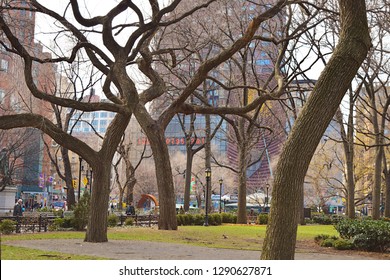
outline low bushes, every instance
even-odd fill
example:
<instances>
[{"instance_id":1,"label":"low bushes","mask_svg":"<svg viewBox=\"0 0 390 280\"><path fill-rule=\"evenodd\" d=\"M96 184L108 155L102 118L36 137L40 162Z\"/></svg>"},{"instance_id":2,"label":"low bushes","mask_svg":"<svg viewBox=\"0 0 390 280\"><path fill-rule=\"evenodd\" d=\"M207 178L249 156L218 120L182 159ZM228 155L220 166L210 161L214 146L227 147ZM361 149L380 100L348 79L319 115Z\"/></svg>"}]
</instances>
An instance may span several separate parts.
<instances>
[{"instance_id":1,"label":"low bushes","mask_svg":"<svg viewBox=\"0 0 390 280\"><path fill-rule=\"evenodd\" d=\"M16 230L16 222L8 219L6 219L1 222L0 223L0 232L4 234L10 234L14 231Z\"/></svg>"},{"instance_id":2,"label":"low bushes","mask_svg":"<svg viewBox=\"0 0 390 280\"><path fill-rule=\"evenodd\" d=\"M335 225L335 228L339 233L342 238L348 240L352 242L353 246L360 250L368 251L385 252L390 246L390 223L386 221L382 220L376 220L368 219L358 220L344 219Z\"/></svg>"},{"instance_id":3,"label":"low bushes","mask_svg":"<svg viewBox=\"0 0 390 280\"><path fill-rule=\"evenodd\" d=\"M256 223L262 225L264 225L268 223L268 214L260 214L257 216L257 220Z\"/></svg>"},{"instance_id":4,"label":"low bushes","mask_svg":"<svg viewBox=\"0 0 390 280\"><path fill-rule=\"evenodd\" d=\"M345 219L344 216L339 215L335 215L317 214L313 214L310 222L309 220L308 223L313 223L317 224L326 225L336 224L340 221L344 219Z\"/></svg>"},{"instance_id":5,"label":"low bushes","mask_svg":"<svg viewBox=\"0 0 390 280\"><path fill-rule=\"evenodd\" d=\"M204 225L205 221L205 215L203 214L178 214L177 217L177 222L179 226L198 225ZM234 221L235 224L236 219L237 219L235 215L227 213L212 213L208 215L208 224L211 225L220 225L223 223L231 223Z\"/></svg>"},{"instance_id":6,"label":"low bushes","mask_svg":"<svg viewBox=\"0 0 390 280\"><path fill-rule=\"evenodd\" d=\"M74 227L74 218L72 217L67 217L63 218L56 218L53 223L49 226L49 230L54 231L64 230L67 229L73 229Z\"/></svg>"},{"instance_id":7,"label":"low bushes","mask_svg":"<svg viewBox=\"0 0 390 280\"><path fill-rule=\"evenodd\" d=\"M222 223L229 223L236 224L237 220L237 215L232 213L221 213Z\"/></svg>"},{"instance_id":8,"label":"low bushes","mask_svg":"<svg viewBox=\"0 0 390 280\"><path fill-rule=\"evenodd\" d=\"M107 223L109 227L114 227L118 225L120 221L119 217L115 214L110 214L107 218Z\"/></svg>"},{"instance_id":9,"label":"low bushes","mask_svg":"<svg viewBox=\"0 0 390 280\"><path fill-rule=\"evenodd\" d=\"M134 219L130 217L128 217L127 219L126 217L125 223L124 221L125 226L133 226L134 224Z\"/></svg>"}]
</instances>

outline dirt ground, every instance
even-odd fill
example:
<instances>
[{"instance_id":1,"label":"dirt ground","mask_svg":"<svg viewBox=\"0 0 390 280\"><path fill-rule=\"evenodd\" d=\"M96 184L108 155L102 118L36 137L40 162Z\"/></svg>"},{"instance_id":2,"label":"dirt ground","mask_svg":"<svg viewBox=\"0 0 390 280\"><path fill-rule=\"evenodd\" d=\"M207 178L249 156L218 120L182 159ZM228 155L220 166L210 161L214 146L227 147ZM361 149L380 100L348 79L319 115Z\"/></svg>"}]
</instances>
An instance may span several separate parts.
<instances>
[{"instance_id":1,"label":"dirt ground","mask_svg":"<svg viewBox=\"0 0 390 280\"><path fill-rule=\"evenodd\" d=\"M22 240L1 242L2 244L43 250L48 251L91 256L96 256L119 260L256 260L260 258L260 251L237 250L209 248L182 244L142 241L116 240L111 240L105 243L87 243L80 239L47 239L45 240ZM319 246L313 242L297 242L295 260L390 260L390 253L383 254L353 251L339 251L332 248L324 248Z\"/></svg>"}]
</instances>

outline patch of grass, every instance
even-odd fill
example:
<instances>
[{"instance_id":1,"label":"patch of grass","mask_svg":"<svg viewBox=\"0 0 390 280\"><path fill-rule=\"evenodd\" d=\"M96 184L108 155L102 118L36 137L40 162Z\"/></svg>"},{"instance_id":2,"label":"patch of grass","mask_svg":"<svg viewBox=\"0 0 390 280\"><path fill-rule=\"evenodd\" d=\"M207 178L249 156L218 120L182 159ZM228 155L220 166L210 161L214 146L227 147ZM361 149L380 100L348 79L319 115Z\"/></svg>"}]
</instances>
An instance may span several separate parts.
<instances>
[{"instance_id":1,"label":"patch of grass","mask_svg":"<svg viewBox=\"0 0 390 280\"><path fill-rule=\"evenodd\" d=\"M98 257L68 254L63 253L46 251L34 249L18 247L11 246L5 245L1 245L1 259L4 260L107 260L106 258L102 258Z\"/></svg>"},{"instance_id":2,"label":"patch of grass","mask_svg":"<svg viewBox=\"0 0 390 280\"><path fill-rule=\"evenodd\" d=\"M265 236L266 229L266 225L244 225L226 224L221 226L211 226L207 227L201 226L182 226L176 231L169 231L159 230L154 227L134 227L130 228L126 227L117 227L108 229L108 240L136 240L186 244L196 246L248 250L260 250ZM50 239L83 239L85 236L85 232L63 232L53 232L29 234L18 234L2 237L3 241L11 240ZM320 234L337 235L337 232L332 225L308 225L298 227L298 241L313 240L316 235ZM55 259L55 257L48 256L59 254L41 251L31 258L27 255L22 258L18 252L14 253L12 251L17 249L26 250L15 247L9 247L5 250L8 250L7 254L15 254L17 259ZM6 259L4 256L4 245L1 245L2 259ZM87 259L92 259L92 257L87 257Z\"/></svg>"}]
</instances>

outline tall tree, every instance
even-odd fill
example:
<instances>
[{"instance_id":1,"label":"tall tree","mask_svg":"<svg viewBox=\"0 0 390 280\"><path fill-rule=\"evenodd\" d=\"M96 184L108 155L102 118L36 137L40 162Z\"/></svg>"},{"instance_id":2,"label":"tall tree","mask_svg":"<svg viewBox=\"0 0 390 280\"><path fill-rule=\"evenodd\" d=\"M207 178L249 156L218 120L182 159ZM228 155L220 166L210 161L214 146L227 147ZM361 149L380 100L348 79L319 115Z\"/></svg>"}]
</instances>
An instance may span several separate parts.
<instances>
[{"instance_id":1,"label":"tall tree","mask_svg":"<svg viewBox=\"0 0 390 280\"><path fill-rule=\"evenodd\" d=\"M261 257L263 259L294 259L297 228L297 215L300 207L299 203L305 176L312 157L322 136L337 110L354 77L365 58L371 46L371 40L369 35L366 12L365 0L340 0L339 4L341 27L341 32L339 42L330 60L318 79L311 95L302 110L284 146L277 165L272 194L272 205Z\"/></svg>"}]
</instances>

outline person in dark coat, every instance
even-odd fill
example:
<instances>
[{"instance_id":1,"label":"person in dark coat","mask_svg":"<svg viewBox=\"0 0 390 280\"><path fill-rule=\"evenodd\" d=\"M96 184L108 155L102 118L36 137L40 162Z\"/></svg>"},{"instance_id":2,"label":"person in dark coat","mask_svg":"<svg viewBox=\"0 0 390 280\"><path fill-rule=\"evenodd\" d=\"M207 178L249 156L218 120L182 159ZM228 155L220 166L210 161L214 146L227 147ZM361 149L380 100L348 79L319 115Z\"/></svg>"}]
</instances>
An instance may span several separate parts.
<instances>
[{"instance_id":1,"label":"person in dark coat","mask_svg":"<svg viewBox=\"0 0 390 280\"><path fill-rule=\"evenodd\" d=\"M129 204L126 210L126 214L129 215L135 215L135 209L133 205L132 204L131 202L130 205Z\"/></svg>"},{"instance_id":2,"label":"person in dark coat","mask_svg":"<svg viewBox=\"0 0 390 280\"><path fill-rule=\"evenodd\" d=\"M13 216L23 216L23 211L22 206L23 208L22 203L22 199L19 199L15 205L13 211Z\"/></svg>"}]
</instances>

